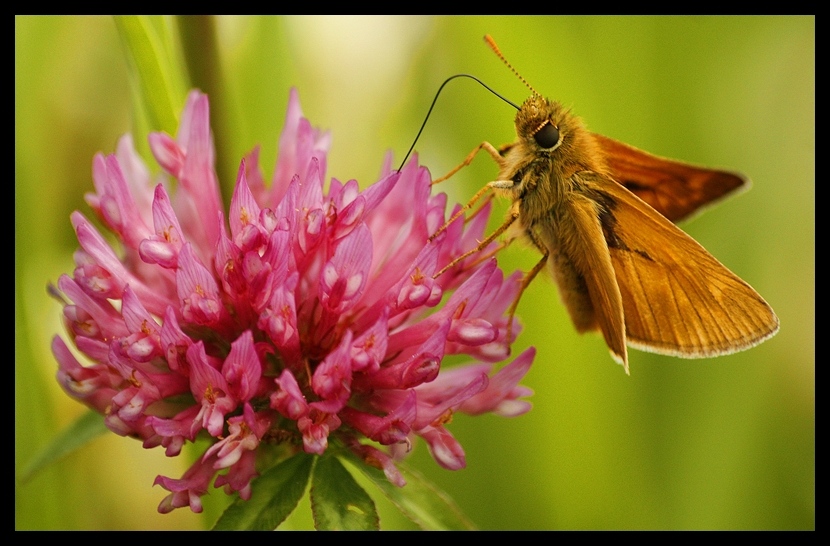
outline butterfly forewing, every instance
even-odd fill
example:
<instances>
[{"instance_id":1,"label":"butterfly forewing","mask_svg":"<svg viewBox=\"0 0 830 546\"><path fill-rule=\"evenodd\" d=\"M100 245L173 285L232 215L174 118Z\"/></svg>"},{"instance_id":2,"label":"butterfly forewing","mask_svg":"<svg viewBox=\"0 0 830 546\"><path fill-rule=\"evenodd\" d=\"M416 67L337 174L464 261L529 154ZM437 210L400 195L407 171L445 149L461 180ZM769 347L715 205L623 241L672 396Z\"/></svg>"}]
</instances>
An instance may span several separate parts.
<instances>
[{"instance_id":1,"label":"butterfly forewing","mask_svg":"<svg viewBox=\"0 0 830 546\"><path fill-rule=\"evenodd\" d=\"M550 266L560 288L560 294L575 324L581 332L599 328L613 357L627 368L626 331L624 320L624 303L617 288L616 274L603 235L604 228L596 214L596 203L584 194L573 194L564 205L565 210L556 226L546 225L536 225L540 238L551 251Z\"/></svg>"},{"instance_id":2,"label":"butterfly forewing","mask_svg":"<svg viewBox=\"0 0 830 546\"><path fill-rule=\"evenodd\" d=\"M778 320L773 311L755 290L724 266L693 239L662 216L654 213L647 204L618 184L608 179L602 190L610 198L605 202L614 221L604 221L605 235L623 302L627 338L630 345L655 352L691 358L716 356L749 348L772 336L778 329Z\"/></svg>"}]
</instances>

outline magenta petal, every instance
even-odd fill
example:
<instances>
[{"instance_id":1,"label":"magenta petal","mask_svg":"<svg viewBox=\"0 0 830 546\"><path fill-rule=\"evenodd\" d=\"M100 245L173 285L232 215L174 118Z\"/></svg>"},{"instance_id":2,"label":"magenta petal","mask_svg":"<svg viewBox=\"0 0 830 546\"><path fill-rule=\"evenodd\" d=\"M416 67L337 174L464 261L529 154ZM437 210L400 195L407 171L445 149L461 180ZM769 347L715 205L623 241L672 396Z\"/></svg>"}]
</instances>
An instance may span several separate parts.
<instances>
[{"instance_id":1,"label":"magenta petal","mask_svg":"<svg viewBox=\"0 0 830 546\"><path fill-rule=\"evenodd\" d=\"M252 331L245 331L237 340L232 343L231 349L223 365L222 372L227 380L230 392L236 400L246 402L250 400L257 391L262 373L262 367L254 347Z\"/></svg>"},{"instance_id":2,"label":"magenta petal","mask_svg":"<svg viewBox=\"0 0 830 546\"><path fill-rule=\"evenodd\" d=\"M481 345L495 340L498 335L498 330L486 320L479 318L474 319L460 319L452 322L454 323L447 340L463 343L469 345Z\"/></svg>"},{"instance_id":3,"label":"magenta petal","mask_svg":"<svg viewBox=\"0 0 830 546\"><path fill-rule=\"evenodd\" d=\"M184 318L189 321L204 325L217 325L224 319L225 314L218 286L212 275L196 258L189 244L183 247L180 257L177 279L177 289Z\"/></svg>"},{"instance_id":4,"label":"magenta petal","mask_svg":"<svg viewBox=\"0 0 830 546\"><path fill-rule=\"evenodd\" d=\"M359 299L368 280L368 275L372 257L372 247L371 234L365 225L361 224L338 244L333 257L324 267L320 282L321 302L329 310L334 313L341 313L353 307Z\"/></svg>"},{"instance_id":5,"label":"magenta petal","mask_svg":"<svg viewBox=\"0 0 830 546\"><path fill-rule=\"evenodd\" d=\"M311 384L314 391L323 401L310 404L324 413L336 413L344 407L351 393L352 372L351 365L351 348L352 336L350 331L346 331L339 346L318 366L313 375Z\"/></svg>"},{"instance_id":6,"label":"magenta petal","mask_svg":"<svg viewBox=\"0 0 830 546\"><path fill-rule=\"evenodd\" d=\"M356 385L365 390L384 389L408 389L414 386L434 380L438 374L448 331L450 326L450 322L444 322L423 344L408 348L404 351L400 351L394 361L382 367L378 371L359 376L355 381Z\"/></svg>"},{"instance_id":7,"label":"magenta petal","mask_svg":"<svg viewBox=\"0 0 830 546\"><path fill-rule=\"evenodd\" d=\"M392 458L387 454L372 446L357 443L350 446L353 451L368 465L383 470L388 480L392 483L399 487L403 487L407 484L401 473L396 467Z\"/></svg>"},{"instance_id":8,"label":"magenta petal","mask_svg":"<svg viewBox=\"0 0 830 546\"><path fill-rule=\"evenodd\" d=\"M278 200L284 193L286 187L295 175L304 181L307 177L309 164L309 159L313 158L324 163L331 141L330 135L315 130L302 115L297 89L291 88L285 122L279 143L280 152L272 183L273 199Z\"/></svg>"},{"instance_id":9,"label":"magenta petal","mask_svg":"<svg viewBox=\"0 0 830 546\"><path fill-rule=\"evenodd\" d=\"M298 428L302 435L304 450L308 453L312 453L322 455L325 451L328 445L328 436L341 425L341 421L337 415L327 413L312 409L309 414L298 419L297 424Z\"/></svg>"},{"instance_id":10,"label":"magenta petal","mask_svg":"<svg viewBox=\"0 0 830 546\"><path fill-rule=\"evenodd\" d=\"M82 401L96 411L104 413L109 406L113 396L117 393L113 379L106 367L100 367L84 368L72 354L61 338L55 337L52 344L52 350L59 365L57 376L58 382L69 395Z\"/></svg>"},{"instance_id":11,"label":"magenta petal","mask_svg":"<svg viewBox=\"0 0 830 546\"><path fill-rule=\"evenodd\" d=\"M163 267L172 269L176 267L178 255L184 241L182 230L172 206L168 194L160 183L155 190L152 207L154 223L156 234L142 241L139 246L140 257L147 263L158 264Z\"/></svg>"},{"instance_id":12,"label":"magenta petal","mask_svg":"<svg viewBox=\"0 0 830 546\"><path fill-rule=\"evenodd\" d=\"M309 409L306 400L300 389L299 385L290 370L286 369L282 373L279 378L275 379L278 390L273 393L270 398L271 407L278 411L287 418L296 420L308 414Z\"/></svg>"},{"instance_id":13,"label":"magenta petal","mask_svg":"<svg viewBox=\"0 0 830 546\"><path fill-rule=\"evenodd\" d=\"M369 438L385 445L404 442L408 442L407 437L413 427L417 412L416 401L416 393L409 389L403 397L400 392L388 402L390 409L386 415L380 416L346 407L341 414L346 423L359 430ZM384 393L378 393L376 397L383 397ZM383 402L378 401L375 405L382 406Z\"/></svg>"},{"instance_id":14,"label":"magenta petal","mask_svg":"<svg viewBox=\"0 0 830 546\"><path fill-rule=\"evenodd\" d=\"M179 176L184 163L184 152L177 142L167 134L158 132L148 134L148 139L151 150L157 162L169 173L179 178Z\"/></svg>"},{"instance_id":15,"label":"magenta petal","mask_svg":"<svg viewBox=\"0 0 830 546\"><path fill-rule=\"evenodd\" d=\"M520 415L530 410L531 404L518 398L532 395L532 390L517 385L529 370L535 355L535 348L532 347L526 350L509 364L497 372L490 380L488 387L483 391L468 399L459 407L460 411L474 415L491 412L508 417Z\"/></svg>"},{"instance_id":16,"label":"magenta petal","mask_svg":"<svg viewBox=\"0 0 830 546\"><path fill-rule=\"evenodd\" d=\"M99 191L97 206L100 213L104 219L122 238L125 244L131 248L137 248L140 241L149 235L150 231L141 215L134 197L128 185L116 155L105 156L98 155L95 159L93 173L96 179L96 185L104 191Z\"/></svg>"},{"instance_id":17,"label":"magenta petal","mask_svg":"<svg viewBox=\"0 0 830 546\"><path fill-rule=\"evenodd\" d=\"M160 504L157 510L161 513L166 513L183 506L189 506L193 512L198 513L202 512L201 496L207 493L209 484L215 473L210 462L197 461L184 475L181 479L173 479L158 475L153 485L159 485L171 492Z\"/></svg>"},{"instance_id":18,"label":"magenta petal","mask_svg":"<svg viewBox=\"0 0 830 546\"><path fill-rule=\"evenodd\" d=\"M437 428L430 428L421 432L422 437L426 440L432 455L438 464L447 469L452 470L458 470L466 467L466 460L464 450L455 438L442 426Z\"/></svg>"},{"instance_id":19,"label":"magenta petal","mask_svg":"<svg viewBox=\"0 0 830 546\"><path fill-rule=\"evenodd\" d=\"M212 245L217 241L221 227L215 220L214 212L222 209L220 202L218 183L213 168L214 157L213 144L209 124L209 108L207 96L193 90L188 98L192 107L192 116L190 125L183 120L178 133L185 136L179 140L187 151L180 178L182 184L192 196L202 221L202 228L207 244Z\"/></svg>"},{"instance_id":20,"label":"magenta petal","mask_svg":"<svg viewBox=\"0 0 830 546\"><path fill-rule=\"evenodd\" d=\"M225 416L237 406L238 402L232 397L229 386L221 372L217 368L217 362L205 354L203 343L199 342L188 349L187 358L191 372L190 383L192 392L197 401L201 402L201 410L196 419L200 421L202 426L213 436L217 437L221 435L223 431Z\"/></svg>"},{"instance_id":21,"label":"magenta petal","mask_svg":"<svg viewBox=\"0 0 830 546\"><path fill-rule=\"evenodd\" d=\"M229 216L230 230L234 240L242 249L256 248L262 235L257 225L260 215L260 208L248 186L245 174L245 165L244 161L240 164L235 190L231 202Z\"/></svg>"},{"instance_id":22,"label":"magenta petal","mask_svg":"<svg viewBox=\"0 0 830 546\"><path fill-rule=\"evenodd\" d=\"M464 380L453 384L449 384L443 389L439 389L428 384L415 389L418 396L418 415L413 427L418 430L434 424L445 416L448 412L456 409L466 400L484 390L488 383L487 375L482 373L471 376L468 381Z\"/></svg>"},{"instance_id":23,"label":"magenta petal","mask_svg":"<svg viewBox=\"0 0 830 546\"><path fill-rule=\"evenodd\" d=\"M387 352L388 326L388 312L385 310L378 320L353 342L351 353L351 361L352 369L357 372L359 371L371 373L377 371Z\"/></svg>"}]
</instances>

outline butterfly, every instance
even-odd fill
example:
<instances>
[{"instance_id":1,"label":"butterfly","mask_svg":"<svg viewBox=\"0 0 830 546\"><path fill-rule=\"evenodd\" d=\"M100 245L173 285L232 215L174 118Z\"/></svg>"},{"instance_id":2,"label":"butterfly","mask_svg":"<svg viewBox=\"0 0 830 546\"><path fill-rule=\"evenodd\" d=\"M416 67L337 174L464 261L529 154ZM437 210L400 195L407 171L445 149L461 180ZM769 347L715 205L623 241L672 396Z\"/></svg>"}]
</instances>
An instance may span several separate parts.
<instances>
[{"instance_id":1,"label":"butterfly","mask_svg":"<svg viewBox=\"0 0 830 546\"><path fill-rule=\"evenodd\" d=\"M662 158L586 129L581 119L555 101L543 97L525 82L533 94L518 109L515 119L517 140L498 149L486 141L479 145L461 165L436 182L444 180L472 161L480 150L485 150L499 166L498 176L472 199L466 210L487 190L494 190L513 201L505 222L471 251L455 259L448 267L482 249L513 225L543 255L538 263L524 276L519 296L510 308L510 323L522 293L542 269L548 268L578 332L600 330L613 358L629 373L627 347L685 358L707 358L749 349L776 334L780 320L762 297L674 223L750 183L743 175ZM518 75L489 36L485 38L501 59Z\"/></svg>"}]
</instances>

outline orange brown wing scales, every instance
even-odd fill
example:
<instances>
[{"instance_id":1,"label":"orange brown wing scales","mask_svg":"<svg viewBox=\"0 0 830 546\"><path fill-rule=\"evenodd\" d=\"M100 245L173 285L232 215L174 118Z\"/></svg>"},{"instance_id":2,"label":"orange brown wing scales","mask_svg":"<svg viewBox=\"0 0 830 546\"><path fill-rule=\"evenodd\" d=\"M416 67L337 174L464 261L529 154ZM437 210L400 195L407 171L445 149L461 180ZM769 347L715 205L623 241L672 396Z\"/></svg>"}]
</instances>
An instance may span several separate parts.
<instances>
[{"instance_id":1,"label":"orange brown wing scales","mask_svg":"<svg viewBox=\"0 0 830 546\"><path fill-rule=\"evenodd\" d=\"M559 288L560 295L578 332L600 330L613 357L628 371L626 344L641 350L685 358L706 358L737 352L758 344L775 334L779 325L776 315L756 291L719 262L693 239L622 186L597 173L586 171L573 174L580 191L570 193L551 222L536 224L528 228L550 249L549 267Z\"/></svg>"},{"instance_id":2,"label":"orange brown wing scales","mask_svg":"<svg viewBox=\"0 0 830 546\"><path fill-rule=\"evenodd\" d=\"M626 330L624 320L624 304L607 244L605 240L596 202L581 193L572 193L567 198L555 223L536 225L539 238L552 248L549 264L560 291L560 295L578 331L582 332L597 329L601 331L613 358L629 373L626 344Z\"/></svg>"},{"instance_id":3,"label":"orange brown wing scales","mask_svg":"<svg viewBox=\"0 0 830 546\"><path fill-rule=\"evenodd\" d=\"M738 173L697 166L656 156L629 145L599 134L591 134L603 153L605 162L613 179L625 187L674 223L686 218L704 205L709 205L740 188L749 186L749 179Z\"/></svg>"},{"instance_id":4,"label":"orange brown wing scales","mask_svg":"<svg viewBox=\"0 0 830 546\"><path fill-rule=\"evenodd\" d=\"M732 353L753 347L775 334L779 327L778 319L771 308L753 288L724 266L697 242L626 189L608 179L600 179L601 192L605 195L600 218L623 303L628 344L639 349L686 358L704 358Z\"/></svg>"}]
</instances>

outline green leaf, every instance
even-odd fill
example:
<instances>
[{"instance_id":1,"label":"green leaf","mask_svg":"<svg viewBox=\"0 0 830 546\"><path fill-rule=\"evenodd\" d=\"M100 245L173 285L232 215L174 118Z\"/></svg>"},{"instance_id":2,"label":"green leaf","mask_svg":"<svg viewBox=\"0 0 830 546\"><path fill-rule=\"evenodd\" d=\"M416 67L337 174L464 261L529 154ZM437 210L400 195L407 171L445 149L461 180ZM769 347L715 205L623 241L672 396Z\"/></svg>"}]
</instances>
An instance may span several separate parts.
<instances>
[{"instance_id":1,"label":"green leaf","mask_svg":"<svg viewBox=\"0 0 830 546\"><path fill-rule=\"evenodd\" d=\"M399 462L397 466L408 483L403 487L398 487L390 482L382 471L368 465L352 452L344 453L354 465L368 477L401 512L424 530L470 530L476 528L449 496L414 470L405 468Z\"/></svg>"},{"instance_id":2,"label":"green leaf","mask_svg":"<svg viewBox=\"0 0 830 546\"><path fill-rule=\"evenodd\" d=\"M336 456L327 454L317 461L312 478L311 503L315 526L319 530L379 530L379 518L374 503L368 493L360 487Z\"/></svg>"},{"instance_id":3,"label":"green leaf","mask_svg":"<svg viewBox=\"0 0 830 546\"><path fill-rule=\"evenodd\" d=\"M161 31L163 25L155 25L149 16L117 16L115 23L126 49L130 67L138 93L148 115L152 129L165 131L174 135L178 125L178 110L184 102L184 98L181 71L174 70L172 60L176 57L171 50L170 41L165 39Z\"/></svg>"},{"instance_id":4,"label":"green leaf","mask_svg":"<svg viewBox=\"0 0 830 546\"><path fill-rule=\"evenodd\" d=\"M24 483L30 479L40 470L85 445L93 439L107 431L102 414L90 411L80 417L40 451L33 458L21 472L20 482Z\"/></svg>"},{"instance_id":5,"label":"green leaf","mask_svg":"<svg viewBox=\"0 0 830 546\"><path fill-rule=\"evenodd\" d=\"M252 482L252 495L248 501L239 498L230 505L215 524L212 530L272 530L278 527L296 507L304 492L311 472L314 456L300 453L284 461L273 467Z\"/></svg>"}]
</instances>

